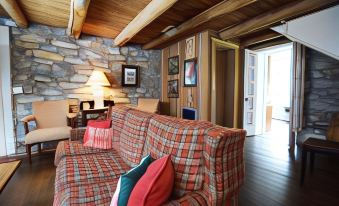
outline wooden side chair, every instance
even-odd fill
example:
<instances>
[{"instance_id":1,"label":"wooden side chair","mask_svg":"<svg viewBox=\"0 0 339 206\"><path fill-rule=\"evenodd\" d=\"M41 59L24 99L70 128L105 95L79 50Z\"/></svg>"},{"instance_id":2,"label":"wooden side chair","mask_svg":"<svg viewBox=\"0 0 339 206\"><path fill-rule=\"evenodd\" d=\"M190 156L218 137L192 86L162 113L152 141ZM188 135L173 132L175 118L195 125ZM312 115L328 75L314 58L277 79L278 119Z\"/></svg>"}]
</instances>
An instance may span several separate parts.
<instances>
[{"instance_id":1,"label":"wooden side chair","mask_svg":"<svg viewBox=\"0 0 339 206\"><path fill-rule=\"evenodd\" d=\"M25 132L26 136L25 137L26 150L30 163L32 162L31 157L31 147L34 145L38 145L38 149L39 155L41 152L41 143L69 139L70 135L70 130L75 127L77 114L73 113L69 113L69 104L68 100L60 100L56 101L48 101L32 102L32 110L33 114L25 117L21 120L24 124ZM31 121L35 121L37 127L33 130L29 131L28 123Z\"/></svg>"},{"instance_id":2,"label":"wooden side chair","mask_svg":"<svg viewBox=\"0 0 339 206\"><path fill-rule=\"evenodd\" d=\"M323 154L339 156L339 113L335 113L337 114L334 114L330 122L330 123L329 127L327 131L326 140L309 137L302 145L301 172L300 185L303 185L305 174L306 169L307 165L308 153L310 153L310 170L313 174L315 158L315 154L320 153L318 154Z\"/></svg>"}]
</instances>

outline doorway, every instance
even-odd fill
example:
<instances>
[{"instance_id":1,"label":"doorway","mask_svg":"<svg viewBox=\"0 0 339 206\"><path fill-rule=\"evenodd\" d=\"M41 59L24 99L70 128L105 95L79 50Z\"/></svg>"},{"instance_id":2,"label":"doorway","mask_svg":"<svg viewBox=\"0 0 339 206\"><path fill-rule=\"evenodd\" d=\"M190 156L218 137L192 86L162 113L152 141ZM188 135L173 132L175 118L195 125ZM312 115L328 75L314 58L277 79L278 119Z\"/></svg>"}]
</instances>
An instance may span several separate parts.
<instances>
[{"instance_id":1,"label":"doorway","mask_svg":"<svg viewBox=\"0 0 339 206\"><path fill-rule=\"evenodd\" d=\"M246 130L248 127L248 136L261 135L267 138L273 138L277 141L280 141L288 144L289 136L289 128L291 104L291 87L292 51L292 44L286 44L255 51L246 51L245 60L246 58L245 75L245 91L244 108L244 126Z\"/></svg>"},{"instance_id":2,"label":"doorway","mask_svg":"<svg viewBox=\"0 0 339 206\"><path fill-rule=\"evenodd\" d=\"M239 78L238 69L238 60L239 50L238 46L218 39L212 38L212 58L211 81L211 122L218 125L225 127L238 127L238 82Z\"/></svg>"}]
</instances>

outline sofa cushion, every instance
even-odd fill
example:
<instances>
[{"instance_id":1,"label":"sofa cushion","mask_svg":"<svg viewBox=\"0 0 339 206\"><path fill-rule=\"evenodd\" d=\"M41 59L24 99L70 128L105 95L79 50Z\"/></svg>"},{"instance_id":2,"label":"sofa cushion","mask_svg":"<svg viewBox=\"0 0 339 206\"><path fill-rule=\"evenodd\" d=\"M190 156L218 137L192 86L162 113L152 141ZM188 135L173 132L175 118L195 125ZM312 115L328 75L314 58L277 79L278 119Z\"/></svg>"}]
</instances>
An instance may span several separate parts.
<instances>
[{"instance_id":1,"label":"sofa cushion","mask_svg":"<svg viewBox=\"0 0 339 206\"><path fill-rule=\"evenodd\" d=\"M112 124L114 140L112 141L117 141L118 143L121 135L121 131L123 130L125 119L125 117L127 113L131 108L124 106L116 106L112 107Z\"/></svg>"},{"instance_id":2,"label":"sofa cushion","mask_svg":"<svg viewBox=\"0 0 339 206\"><path fill-rule=\"evenodd\" d=\"M89 127L96 128L98 128L107 129L111 127L111 120L89 120L87 124L87 126L85 134L82 141L87 142L89 137L88 130Z\"/></svg>"},{"instance_id":3,"label":"sofa cushion","mask_svg":"<svg viewBox=\"0 0 339 206\"><path fill-rule=\"evenodd\" d=\"M117 184L118 179L114 179L108 181L92 183L83 182L79 183L69 183L67 188L59 192L55 193L53 206L79 205L83 205L94 206L101 205L101 206L105 205L109 205L115 189Z\"/></svg>"},{"instance_id":4,"label":"sofa cushion","mask_svg":"<svg viewBox=\"0 0 339 206\"><path fill-rule=\"evenodd\" d=\"M114 179L118 179L120 175L131 169L119 156L117 151L113 150L111 152L85 155L67 156L62 159L61 160L56 170L55 185L55 192L59 192L64 190L69 187L72 182L72 185L83 184L84 182L89 183L95 184L101 182L110 181Z\"/></svg>"},{"instance_id":5,"label":"sofa cushion","mask_svg":"<svg viewBox=\"0 0 339 206\"><path fill-rule=\"evenodd\" d=\"M85 141L84 139L84 146L86 147L90 147L102 149L112 149L112 140L113 132L111 128L97 128L89 126L88 126L86 130L87 137Z\"/></svg>"},{"instance_id":6,"label":"sofa cushion","mask_svg":"<svg viewBox=\"0 0 339 206\"><path fill-rule=\"evenodd\" d=\"M125 174L120 177L120 186L119 190L116 190L115 194L118 193L118 205L127 205L128 201L133 189L139 180L144 174L146 171L148 167L152 162L153 158L149 155L148 155L142 159L139 165L133 168Z\"/></svg>"},{"instance_id":7,"label":"sofa cushion","mask_svg":"<svg viewBox=\"0 0 339 206\"><path fill-rule=\"evenodd\" d=\"M172 162L174 167L175 173L174 195L177 197L182 197L185 193L201 189L202 187L204 175L203 174L203 153L204 135L207 129L213 126L210 122L202 121L191 121L157 115L150 120L145 147L145 153L151 153L154 158L157 159L167 154L171 154Z\"/></svg>"},{"instance_id":8,"label":"sofa cushion","mask_svg":"<svg viewBox=\"0 0 339 206\"><path fill-rule=\"evenodd\" d=\"M132 167L133 167L139 164L143 155L143 150L149 121L153 114L135 110L129 110L126 115L123 129L121 133L120 140L120 154L126 163Z\"/></svg>"},{"instance_id":9,"label":"sofa cushion","mask_svg":"<svg viewBox=\"0 0 339 206\"><path fill-rule=\"evenodd\" d=\"M72 128L67 126L65 127L58 127L41 129L37 129L30 132L26 135L25 140L25 144L32 144L41 142L45 142L57 140L66 139L70 137L70 132Z\"/></svg>"},{"instance_id":10,"label":"sofa cushion","mask_svg":"<svg viewBox=\"0 0 339 206\"><path fill-rule=\"evenodd\" d=\"M167 201L170 196L172 192L174 181L174 170L171 161L170 154L159 159L154 161L147 169L144 175L140 179L135 186L129 198L128 203L129 206L139 205L142 206L161 205Z\"/></svg>"},{"instance_id":11,"label":"sofa cushion","mask_svg":"<svg viewBox=\"0 0 339 206\"><path fill-rule=\"evenodd\" d=\"M68 140L59 142L56 150L54 163L56 167L57 166L62 158L66 156L82 155L87 154L103 153L110 152L110 150L106 150L89 147L85 147L82 142L78 141L66 141Z\"/></svg>"}]
</instances>

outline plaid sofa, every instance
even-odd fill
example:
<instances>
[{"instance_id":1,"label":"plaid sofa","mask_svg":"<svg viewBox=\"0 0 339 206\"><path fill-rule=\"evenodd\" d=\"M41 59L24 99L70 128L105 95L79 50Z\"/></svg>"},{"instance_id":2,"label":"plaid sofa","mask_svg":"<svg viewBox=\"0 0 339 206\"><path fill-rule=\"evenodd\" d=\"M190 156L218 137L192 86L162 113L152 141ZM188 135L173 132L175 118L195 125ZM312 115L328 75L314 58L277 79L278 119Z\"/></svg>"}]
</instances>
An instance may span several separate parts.
<instances>
[{"instance_id":1,"label":"plaid sofa","mask_svg":"<svg viewBox=\"0 0 339 206\"><path fill-rule=\"evenodd\" d=\"M176 172L172 198L164 205L237 205L238 191L244 180L244 171L243 148L246 134L244 130L219 127L205 121L192 121L143 112L121 106L114 106L112 114L112 124L114 148L110 150L103 150L84 147L82 143L82 138L84 134L84 129L74 129L71 133L71 140L60 142L57 148L55 159L56 171L54 205L109 205L117 184L119 176L139 163L142 157L147 154L151 154L155 159L167 154L171 154L173 166Z\"/></svg>"}]
</instances>

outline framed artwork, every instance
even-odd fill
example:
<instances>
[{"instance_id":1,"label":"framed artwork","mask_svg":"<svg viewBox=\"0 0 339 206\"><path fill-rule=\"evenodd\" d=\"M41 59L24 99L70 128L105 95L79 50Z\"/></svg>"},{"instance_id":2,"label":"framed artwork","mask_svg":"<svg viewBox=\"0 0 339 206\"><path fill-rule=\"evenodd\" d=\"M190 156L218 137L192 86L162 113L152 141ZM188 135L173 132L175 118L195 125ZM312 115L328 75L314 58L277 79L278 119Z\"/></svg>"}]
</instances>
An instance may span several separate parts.
<instances>
[{"instance_id":1,"label":"framed artwork","mask_svg":"<svg viewBox=\"0 0 339 206\"><path fill-rule=\"evenodd\" d=\"M185 56L185 59L190 59L195 58L195 36L192 37L187 39L186 40Z\"/></svg>"},{"instance_id":2,"label":"framed artwork","mask_svg":"<svg viewBox=\"0 0 339 206\"><path fill-rule=\"evenodd\" d=\"M177 79L175 80L169 80L168 83L168 98L178 98L179 96L179 90L178 81Z\"/></svg>"},{"instance_id":3,"label":"framed artwork","mask_svg":"<svg viewBox=\"0 0 339 206\"><path fill-rule=\"evenodd\" d=\"M122 86L127 87L138 87L139 85L139 66L129 65L122 65Z\"/></svg>"},{"instance_id":4,"label":"framed artwork","mask_svg":"<svg viewBox=\"0 0 339 206\"><path fill-rule=\"evenodd\" d=\"M174 75L179 73L179 56L176 56L168 58L168 75Z\"/></svg>"},{"instance_id":5,"label":"framed artwork","mask_svg":"<svg viewBox=\"0 0 339 206\"><path fill-rule=\"evenodd\" d=\"M191 59L189 60L185 60L184 63L184 86L187 87L193 87L197 86L197 68L196 59Z\"/></svg>"}]
</instances>

